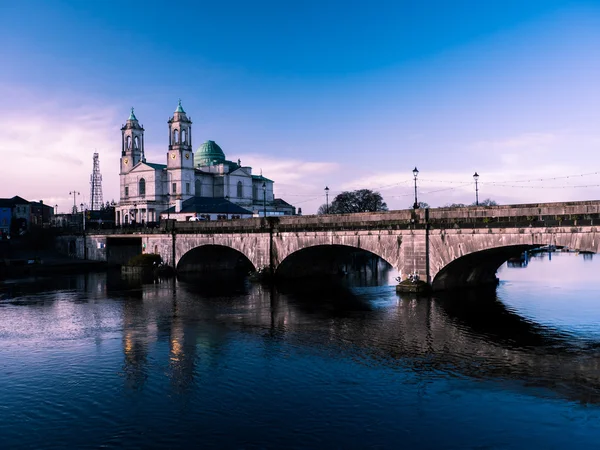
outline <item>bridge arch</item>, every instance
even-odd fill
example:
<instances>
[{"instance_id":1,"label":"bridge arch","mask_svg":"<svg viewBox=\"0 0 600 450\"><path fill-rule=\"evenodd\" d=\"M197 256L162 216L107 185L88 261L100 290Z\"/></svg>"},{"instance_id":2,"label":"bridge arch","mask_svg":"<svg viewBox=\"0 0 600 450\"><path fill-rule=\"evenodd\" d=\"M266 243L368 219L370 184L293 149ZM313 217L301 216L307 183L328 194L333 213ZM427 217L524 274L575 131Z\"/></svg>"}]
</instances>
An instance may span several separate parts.
<instances>
[{"instance_id":1,"label":"bridge arch","mask_svg":"<svg viewBox=\"0 0 600 450\"><path fill-rule=\"evenodd\" d=\"M477 286L496 283L497 279L496 274L501 265L512 257L520 255L525 251L534 248L539 248L539 245L510 245L500 247L490 248L466 254L455 259L441 269L435 276L432 282L432 286L433 290L444 290L462 287Z\"/></svg>"},{"instance_id":2,"label":"bridge arch","mask_svg":"<svg viewBox=\"0 0 600 450\"><path fill-rule=\"evenodd\" d=\"M217 272L222 273L226 271L242 273L245 274L256 269L254 265L245 254L229 246L212 244L205 244L193 248L182 255L177 265L177 271L183 273L212 273Z\"/></svg>"},{"instance_id":3,"label":"bridge arch","mask_svg":"<svg viewBox=\"0 0 600 450\"><path fill-rule=\"evenodd\" d=\"M287 255L279 264L276 269L276 274L285 278L297 278L314 275L344 275L361 269L374 275L379 272L381 263L384 263L382 268L391 269L395 266L380 255L366 249L349 245L331 244L317 244L305 246Z\"/></svg>"},{"instance_id":4,"label":"bridge arch","mask_svg":"<svg viewBox=\"0 0 600 450\"><path fill-rule=\"evenodd\" d=\"M560 228L539 230L517 229L505 229L500 233L441 233L431 237L431 247L433 251L431 259L431 284L434 291L479 285L497 281L496 274L499 267L510 258L518 256L524 251L549 245L566 248L576 251L598 252L600 243L595 230L584 230L573 227L565 229Z\"/></svg>"}]
</instances>

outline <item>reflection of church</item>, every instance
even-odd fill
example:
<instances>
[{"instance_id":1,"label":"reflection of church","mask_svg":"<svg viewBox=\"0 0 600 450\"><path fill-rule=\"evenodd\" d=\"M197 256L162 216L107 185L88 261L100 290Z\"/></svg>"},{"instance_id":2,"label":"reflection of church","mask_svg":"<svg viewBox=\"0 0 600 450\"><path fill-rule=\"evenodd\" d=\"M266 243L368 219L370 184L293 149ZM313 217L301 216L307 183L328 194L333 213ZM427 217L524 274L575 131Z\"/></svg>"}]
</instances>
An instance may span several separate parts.
<instances>
[{"instance_id":1,"label":"reflection of church","mask_svg":"<svg viewBox=\"0 0 600 450\"><path fill-rule=\"evenodd\" d=\"M210 219L243 218L255 216L295 215L295 208L283 200L274 197L273 181L261 175L253 175L251 166L242 166L240 159L235 162L226 160L224 152L214 141L207 141L198 148L195 154L192 149L192 123L179 103L173 117L168 121L169 131L169 141L166 165L146 162L144 150L144 129L139 123L132 109L129 119L122 128L122 151L120 171L120 202L116 209L116 224L155 222L169 215L170 219L187 220L194 218Z\"/></svg>"}]
</instances>

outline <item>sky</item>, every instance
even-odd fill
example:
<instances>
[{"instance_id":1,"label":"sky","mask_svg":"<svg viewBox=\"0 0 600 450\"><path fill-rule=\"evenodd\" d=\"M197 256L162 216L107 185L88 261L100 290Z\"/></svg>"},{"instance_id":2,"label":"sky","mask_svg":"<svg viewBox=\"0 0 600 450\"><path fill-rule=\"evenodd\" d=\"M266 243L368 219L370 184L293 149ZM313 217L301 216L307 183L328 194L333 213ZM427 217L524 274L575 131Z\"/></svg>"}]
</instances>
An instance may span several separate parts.
<instances>
[{"instance_id":1,"label":"sky","mask_svg":"<svg viewBox=\"0 0 600 450\"><path fill-rule=\"evenodd\" d=\"M325 186L329 187L329 201L342 191L366 188L380 192L391 210L410 208L414 201L413 167L418 167L418 199L436 208L451 203L472 203L475 199L474 171L479 174L479 199L491 198L501 204L600 199L600 1L560 1L556 0L416 1L226 1L126 2L118 1L0 0L0 197L19 195L29 200L41 200L65 213L73 204L72 191L80 192L75 201L88 203L94 151L99 153L104 201L119 200L120 129L132 106L144 129L147 161L166 163L168 121L180 100L193 122L194 150L207 140L216 140L230 160L238 160L275 181L275 195L311 214L325 201Z\"/></svg>"}]
</instances>

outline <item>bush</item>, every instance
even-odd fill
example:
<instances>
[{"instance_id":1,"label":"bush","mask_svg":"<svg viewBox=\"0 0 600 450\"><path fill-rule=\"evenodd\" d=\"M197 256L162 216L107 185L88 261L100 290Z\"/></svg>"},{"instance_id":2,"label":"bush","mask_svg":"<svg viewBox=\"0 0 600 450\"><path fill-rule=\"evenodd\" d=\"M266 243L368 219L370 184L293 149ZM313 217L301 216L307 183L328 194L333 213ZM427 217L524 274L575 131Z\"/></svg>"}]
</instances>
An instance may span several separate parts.
<instances>
[{"instance_id":1,"label":"bush","mask_svg":"<svg viewBox=\"0 0 600 450\"><path fill-rule=\"evenodd\" d=\"M127 266L131 266L152 267L157 266L161 263L162 259L159 254L140 254L133 257L129 260Z\"/></svg>"}]
</instances>

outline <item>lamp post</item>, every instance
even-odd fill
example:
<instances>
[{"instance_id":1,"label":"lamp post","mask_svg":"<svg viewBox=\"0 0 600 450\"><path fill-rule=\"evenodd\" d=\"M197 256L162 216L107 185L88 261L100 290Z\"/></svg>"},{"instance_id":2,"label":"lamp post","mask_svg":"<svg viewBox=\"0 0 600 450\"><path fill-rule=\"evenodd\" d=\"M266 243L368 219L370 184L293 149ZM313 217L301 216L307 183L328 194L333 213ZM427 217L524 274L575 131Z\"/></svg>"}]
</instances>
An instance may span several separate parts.
<instances>
[{"instance_id":1,"label":"lamp post","mask_svg":"<svg viewBox=\"0 0 600 450\"><path fill-rule=\"evenodd\" d=\"M167 200L167 220L171 219L170 218L170 194L167 192L166 196Z\"/></svg>"},{"instance_id":2,"label":"lamp post","mask_svg":"<svg viewBox=\"0 0 600 450\"><path fill-rule=\"evenodd\" d=\"M414 185L415 201L413 207L414 209L418 209L419 207L419 205L417 197L417 179L419 172L417 168L415 167L413 171L414 179Z\"/></svg>"},{"instance_id":3,"label":"lamp post","mask_svg":"<svg viewBox=\"0 0 600 450\"><path fill-rule=\"evenodd\" d=\"M329 189L327 185L324 190L325 190L326 198L326 214L329 214L328 199L328 197Z\"/></svg>"},{"instance_id":4,"label":"lamp post","mask_svg":"<svg viewBox=\"0 0 600 450\"><path fill-rule=\"evenodd\" d=\"M84 204L82 203L80 204L82 215L82 222L83 226L82 227L83 232L85 232L85 213Z\"/></svg>"},{"instance_id":5,"label":"lamp post","mask_svg":"<svg viewBox=\"0 0 600 450\"><path fill-rule=\"evenodd\" d=\"M228 220L228 210L229 200L229 196L225 196L226 204L225 202L226 214L226 220Z\"/></svg>"},{"instance_id":6,"label":"lamp post","mask_svg":"<svg viewBox=\"0 0 600 450\"><path fill-rule=\"evenodd\" d=\"M134 202L133 207L134 207L133 211L134 215L134 226L137 226L137 204L138 203Z\"/></svg>"},{"instance_id":7,"label":"lamp post","mask_svg":"<svg viewBox=\"0 0 600 450\"><path fill-rule=\"evenodd\" d=\"M80 195L80 193L76 191L72 191L68 193L70 194L68 195L73 195L73 206L72 213L75 214L77 213L76 200L76 195Z\"/></svg>"},{"instance_id":8,"label":"lamp post","mask_svg":"<svg viewBox=\"0 0 600 450\"><path fill-rule=\"evenodd\" d=\"M262 187L263 191L263 212L265 219L266 217L266 183L263 181Z\"/></svg>"},{"instance_id":9,"label":"lamp post","mask_svg":"<svg viewBox=\"0 0 600 450\"><path fill-rule=\"evenodd\" d=\"M478 206L478 182L479 176L476 171L473 176L473 177L475 181L476 199L476 206Z\"/></svg>"}]
</instances>

